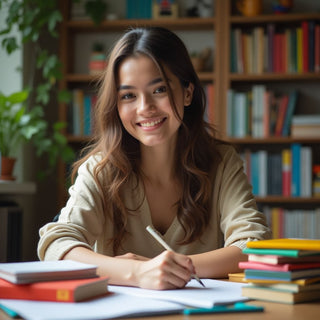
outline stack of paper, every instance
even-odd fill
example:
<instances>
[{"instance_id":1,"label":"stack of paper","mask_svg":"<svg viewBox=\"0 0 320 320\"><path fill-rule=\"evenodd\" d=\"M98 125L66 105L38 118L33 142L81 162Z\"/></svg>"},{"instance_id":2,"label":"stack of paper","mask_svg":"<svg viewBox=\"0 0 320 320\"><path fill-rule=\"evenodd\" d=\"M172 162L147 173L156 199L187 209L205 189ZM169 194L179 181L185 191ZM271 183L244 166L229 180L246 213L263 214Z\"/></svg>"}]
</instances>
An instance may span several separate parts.
<instances>
[{"instance_id":1,"label":"stack of paper","mask_svg":"<svg viewBox=\"0 0 320 320\"><path fill-rule=\"evenodd\" d=\"M245 279L250 285L242 288L242 294L249 298L293 304L296 303L320 299L320 240L302 239L271 239L273 240L256 241L248 242L247 248L242 251L248 255L248 262L240 262L238 266L244 270Z\"/></svg>"}]
</instances>

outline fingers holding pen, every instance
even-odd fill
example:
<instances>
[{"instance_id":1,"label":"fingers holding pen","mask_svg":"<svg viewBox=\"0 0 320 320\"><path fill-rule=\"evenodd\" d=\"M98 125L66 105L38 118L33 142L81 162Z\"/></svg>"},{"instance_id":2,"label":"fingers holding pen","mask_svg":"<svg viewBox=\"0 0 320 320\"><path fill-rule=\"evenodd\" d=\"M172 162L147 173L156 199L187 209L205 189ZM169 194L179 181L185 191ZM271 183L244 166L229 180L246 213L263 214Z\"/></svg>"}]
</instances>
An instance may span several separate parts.
<instances>
[{"instance_id":1,"label":"fingers holding pen","mask_svg":"<svg viewBox=\"0 0 320 320\"><path fill-rule=\"evenodd\" d=\"M139 268L139 275L138 277L140 280L139 286L146 288L153 289L161 290L166 289L183 288L187 284L191 278L191 275L194 271L194 267L190 258L184 255L178 254L171 251L165 251L153 259L142 263Z\"/></svg>"}]
</instances>

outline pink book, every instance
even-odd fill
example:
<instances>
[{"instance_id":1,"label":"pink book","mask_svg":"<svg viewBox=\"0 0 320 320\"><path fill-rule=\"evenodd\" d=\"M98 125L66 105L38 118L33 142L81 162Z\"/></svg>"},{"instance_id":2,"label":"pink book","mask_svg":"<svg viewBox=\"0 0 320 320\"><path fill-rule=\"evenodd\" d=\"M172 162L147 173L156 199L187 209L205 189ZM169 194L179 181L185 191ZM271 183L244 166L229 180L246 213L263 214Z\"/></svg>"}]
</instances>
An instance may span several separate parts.
<instances>
[{"instance_id":1,"label":"pink book","mask_svg":"<svg viewBox=\"0 0 320 320\"><path fill-rule=\"evenodd\" d=\"M301 263L285 264L271 265L269 264L250 261L242 261L244 262L239 262L239 268L244 269L269 270L267 271L284 271L297 270L308 269L319 268L320 266L320 262L310 263Z\"/></svg>"}]
</instances>

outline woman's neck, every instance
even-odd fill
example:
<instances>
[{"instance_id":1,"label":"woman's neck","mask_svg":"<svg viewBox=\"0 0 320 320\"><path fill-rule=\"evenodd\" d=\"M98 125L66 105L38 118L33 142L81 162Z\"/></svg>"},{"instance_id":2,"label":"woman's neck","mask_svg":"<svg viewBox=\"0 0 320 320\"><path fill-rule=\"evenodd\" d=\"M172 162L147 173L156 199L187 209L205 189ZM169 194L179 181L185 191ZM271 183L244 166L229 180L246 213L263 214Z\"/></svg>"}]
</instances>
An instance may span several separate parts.
<instances>
[{"instance_id":1,"label":"woman's neck","mask_svg":"<svg viewBox=\"0 0 320 320\"><path fill-rule=\"evenodd\" d=\"M141 167L144 177L148 179L151 182L162 183L166 183L175 179L175 148L169 146L165 146L149 147L143 146L141 149Z\"/></svg>"}]
</instances>

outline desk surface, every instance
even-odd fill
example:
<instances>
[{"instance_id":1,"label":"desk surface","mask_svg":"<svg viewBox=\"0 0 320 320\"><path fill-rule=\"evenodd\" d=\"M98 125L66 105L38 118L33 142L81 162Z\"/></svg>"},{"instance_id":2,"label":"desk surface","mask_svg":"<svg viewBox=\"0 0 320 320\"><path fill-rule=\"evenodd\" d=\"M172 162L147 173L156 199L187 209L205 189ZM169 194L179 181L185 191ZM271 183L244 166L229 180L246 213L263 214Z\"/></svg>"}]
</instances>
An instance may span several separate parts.
<instances>
[{"instance_id":1,"label":"desk surface","mask_svg":"<svg viewBox=\"0 0 320 320\"><path fill-rule=\"evenodd\" d=\"M264 312L254 313L221 314L211 315L213 314L201 315L186 316L180 315L171 315L151 317L135 318L130 318L130 320L176 320L185 320L189 318L192 319L211 320L217 317L224 320L257 320L255 319L264 320L276 320L280 319L297 320L315 320L319 319L320 309L320 301L309 303L291 305L259 301L253 301L249 303L252 304L262 306L265 308ZM0 320L9 320L13 318L8 317L4 312L0 310Z\"/></svg>"}]
</instances>

